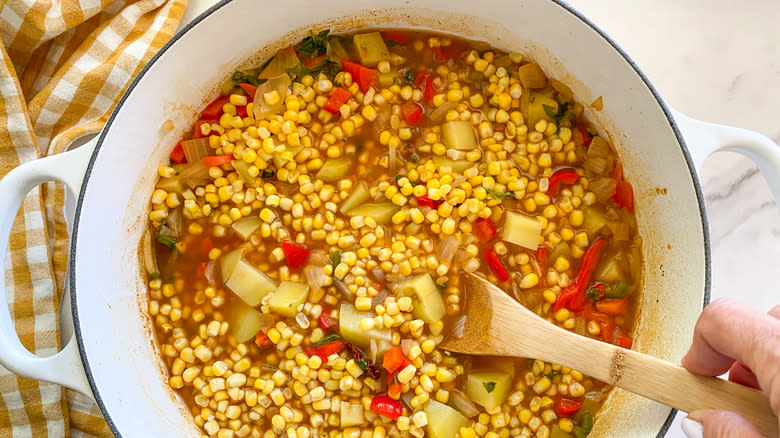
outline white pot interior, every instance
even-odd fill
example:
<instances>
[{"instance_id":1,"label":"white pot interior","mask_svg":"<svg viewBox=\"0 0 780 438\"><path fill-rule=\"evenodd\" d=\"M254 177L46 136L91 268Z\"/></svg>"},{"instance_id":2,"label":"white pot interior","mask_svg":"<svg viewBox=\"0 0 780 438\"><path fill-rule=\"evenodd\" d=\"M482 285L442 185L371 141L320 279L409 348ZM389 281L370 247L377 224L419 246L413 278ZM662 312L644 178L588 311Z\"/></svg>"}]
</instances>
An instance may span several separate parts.
<instances>
[{"instance_id":1,"label":"white pot interior","mask_svg":"<svg viewBox=\"0 0 780 438\"><path fill-rule=\"evenodd\" d=\"M282 3L235 0L217 9L170 45L129 91L109 124L93 162L78 213L73 265L75 315L85 366L107 417L122 436L128 436L199 436L185 407L167 387L166 373L152 338L151 324L146 315L146 286L139 269L137 247L147 219L147 207L158 165L167 162L170 149L194 120L199 109L217 94L217 86L237 67L254 63L307 34L309 29L330 27L335 33L361 27L420 27L489 42L498 48L519 50L539 62L547 73L571 85L577 99L585 104L602 95L605 109L594 116L616 146L624 164L626 177L634 184L640 234L644 237L644 283L641 314L635 333L635 349L677 363L690 342L695 319L702 307L706 281L705 238L702 215L691 171L661 105L637 72L604 37L560 4L547 0L475 2L435 0L299 1L293 9ZM600 413L591 437L621 436L650 437L659 433L671 409L616 389ZM159 129L168 118L176 125L172 132Z\"/></svg>"}]
</instances>

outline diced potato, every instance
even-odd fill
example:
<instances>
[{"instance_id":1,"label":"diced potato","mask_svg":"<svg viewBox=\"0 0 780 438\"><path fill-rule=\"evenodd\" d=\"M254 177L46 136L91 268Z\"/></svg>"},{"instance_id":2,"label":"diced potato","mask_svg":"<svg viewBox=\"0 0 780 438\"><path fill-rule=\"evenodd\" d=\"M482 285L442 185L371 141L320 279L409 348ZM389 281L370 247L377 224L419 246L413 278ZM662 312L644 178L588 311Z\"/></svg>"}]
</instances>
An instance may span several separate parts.
<instances>
[{"instance_id":1,"label":"diced potato","mask_svg":"<svg viewBox=\"0 0 780 438\"><path fill-rule=\"evenodd\" d=\"M316 175L316 177L326 182L335 182L344 177L347 173L352 164L352 160L348 158L334 158L326 160Z\"/></svg>"},{"instance_id":2,"label":"diced potato","mask_svg":"<svg viewBox=\"0 0 780 438\"><path fill-rule=\"evenodd\" d=\"M340 402L340 419L341 417L340 426L343 427L348 427L361 425L365 422L362 404L358 403Z\"/></svg>"},{"instance_id":3,"label":"diced potato","mask_svg":"<svg viewBox=\"0 0 780 438\"><path fill-rule=\"evenodd\" d=\"M252 264L244 259L239 259L225 284L229 289L250 306L255 307L259 305L264 297L276 289L276 285L274 281Z\"/></svg>"},{"instance_id":4,"label":"diced potato","mask_svg":"<svg viewBox=\"0 0 780 438\"><path fill-rule=\"evenodd\" d=\"M258 216L248 216L240 219L233 223L232 226L233 230L245 241L259 228L263 222Z\"/></svg>"},{"instance_id":5,"label":"diced potato","mask_svg":"<svg viewBox=\"0 0 780 438\"><path fill-rule=\"evenodd\" d=\"M595 236L609 221L605 214L598 210L600 209L587 207L583 209L583 222L582 226L589 236Z\"/></svg>"},{"instance_id":6,"label":"diced potato","mask_svg":"<svg viewBox=\"0 0 780 438\"><path fill-rule=\"evenodd\" d=\"M527 112L527 124L529 127L533 127L541 120L552 121L552 119L548 113L557 114L559 110L558 102L551 98L538 93L530 93Z\"/></svg>"},{"instance_id":7,"label":"diced potato","mask_svg":"<svg viewBox=\"0 0 780 438\"><path fill-rule=\"evenodd\" d=\"M373 218L380 224L387 224L391 222L391 218L399 209L399 207L390 203L370 203L368 204L364 204L348 211L348 216L368 216Z\"/></svg>"},{"instance_id":8,"label":"diced potato","mask_svg":"<svg viewBox=\"0 0 780 438\"><path fill-rule=\"evenodd\" d=\"M472 423L469 419L453 408L434 400L430 400L425 404L423 409L427 416L428 420L427 430L428 434L431 438L455 438L461 427L467 427Z\"/></svg>"},{"instance_id":9,"label":"diced potato","mask_svg":"<svg viewBox=\"0 0 780 438\"><path fill-rule=\"evenodd\" d=\"M545 88L547 85L547 77L540 67L535 63L528 63L518 68L518 77L524 88L532 88L530 89Z\"/></svg>"},{"instance_id":10,"label":"diced potato","mask_svg":"<svg viewBox=\"0 0 780 438\"><path fill-rule=\"evenodd\" d=\"M251 186L256 182L257 177L252 175L249 171L249 164L242 160L234 160L230 162L232 166L241 177L245 181L247 185Z\"/></svg>"},{"instance_id":11,"label":"diced potato","mask_svg":"<svg viewBox=\"0 0 780 438\"><path fill-rule=\"evenodd\" d=\"M339 312L339 331L344 340L360 347L368 347L372 338L378 342L383 341L390 342L392 337L390 329L373 329L367 332L360 327L360 320L364 318L372 318L376 316L373 312L360 312L355 309L354 306L348 303L342 303Z\"/></svg>"},{"instance_id":12,"label":"diced potato","mask_svg":"<svg viewBox=\"0 0 780 438\"><path fill-rule=\"evenodd\" d=\"M541 223L537 219L517 212L506 211L505 219L502 230L502 239L507 242L511 243L533 250L537 250L542 229Z\"/></svg>"},{"instance_id":13,"label":"diced potato","mask_svg":"<svg viewBox=\"0 0 780 438\"><path fill-rule=\"evenodd\" d=\"M290 281L282 281L273 294L268 304L272 312L284 316L294 318L298 311L298 307L303 304L308 296L310 287L307 284Z\"/></svg>"},{"instance_id":14,"label":"diced potato","mask_svg":"<svg viewBox=\"0 0 780 438\"><path fill-rule=\"evenodd\" d=\"M398 284L397 288L398 294L413 297L413 315L417 318L429 323L441 320L445 313L445 306L440 292L429 273L426 273L406 280Z\"/></svg>"},{"instance_id":15,"label":"diced potato","mask_svg":"<svg viewBox=\"0 0 780 438\"><path fill-rule=\"evenodd\" d=\"M560 242L553 250L549 255L548 260L554 263L557 258L561 256L568 257L570 256L571 252L570 246L565 242Z\"/></svg>"},{"instance_id":16,"label":"diced potato","mask_svg":"<svg viewBox=\"0 0 780 438\"><path fill-rule=\"evenodd\" d=\"M485 356L474 356L472 359L472 370L487 370L498 371L507 373L513 380L516 374L516 369L517 359L509 357Z\"/></svg>"},{"instance_id":17,"label":"diced potato","mask_svg":"<svg viewBox=\"0 0 780 438\"><path fill-rule=\"evenodd\" d=\"M345 59L349 59L349 55L348 51L345 47L345 42L341 37L335 36L331 36L328 41L327 46L327 51L328 55L332 61L340 64L341 60ZM346 42L349 43L348 39Z\"/></svg>"},{"instance_id":18,"label":"diced potato","mask_svg":"<svg viewBox=\"0 0 780 438\"><path fill-rule=\"evenodd\" d=\"M294 159L295 155L303 148L301 146L293 147L287 146L285 152L277 152L273 153L272 158L274 165L277 169L283 168L289 162Z\"/></svg>"},{"instance_id":19,"label":"diced potato","mask_svg":"<svg viewBox=\"0 0 780 438\"><path fill-rule=\"evenodd\" d=\"M490 411L500 406L507 398L511 389L512 378L509 374L498 371L473 371L467 376L466 387L466 393L471 401L482 406L487 410Z\"/></svg>"},{"instance_id":20,"label":"diced potato","mask_svg":"<svg viewBox=\"0 0 780 438\"><path fill-rule=\"evenodd\" d=\"M270 315L264 314L246 304L241 300L234 300L229 306L226 312L226 320L232 333L239 343L244 343L253 339L261 330L265 330L271 327L274 323L273 319Z\"/></svg>"},{"instance_id":21,"label":"diced potato","mask_svg":"<svg viewBox=\"0 0 780 438\"><path fill-rule=\"evenodd\" d=\"M155 187L164 190L169 193L182 193L186 187L178 175L168 178L161 178L157 183Z\"/></svg>"},{"instance_id":22,"label":"diced potato","mask_svg":"<svg viewBox=\"0 0 780 438\"><path fill-rule=\"evenodd\" d=\"M443 156L433 156L432 159L436 165L436 166L440 168L445 166L449 166L454 173L459 173L461 174L476 164L472 162L467 160L453 160L447 157Z\"/></svg>"},{"instance_id":23,"label":"diced potato","mask_svg":"<svg viewBox=\"0 0 780 438\"><path fill-rule=\"evenodd\" d=\"M573 97L573 93L570 87L562 82L553 78L549 78L550 84L559 94L560 102L565 102L570 101Z\"/></svg>"},{"instance_id":24,"label":"diced potato","mask_svg":"<svg viewBox=\"0 0 780 438\"><path fill-rule=\"evenodd\" d=\"M352 191L348 197L342 202L339 211L343 214L347 214L350 210L368 202L370 199L370 193L367 184L362 180Z\"/></svg>"},{"instance_id":25,"label":"diced potato","mask_svg":"<svg viewBox=\"0 0 780 438\"><path fill-rule=\"evenodd\" d=\"M368 32L370 33L356 34L353 37L353 42L361 63L365 66L374 67L381 61L390 59L390 54L385 42L379 32Z\"/></svg>"},{"instance_id":26,"label":"diced potato","mask_svg":"<svg viewBox=\"0 0 780 438\"><path fill-rule=\"evenodd\" d=\"M446 122L441 126L441 133L442 143L448 147L460 150L470 150L477 147L477 141L474 129L470 122L458 120Z\"/></svg>"},{"instance_id":27,"label":"diced potato","mask_svg":"<svg viewBox=\"0 0 780 438\"><path fill-rule=\"evenodd\" d=\"M600 266L594 274L594 280L601 282L613 284L627 280L618 262L617 257L613 257L603 260L599 263Z\"/></svg>"},{"instance_id":28,"label":"diced potato","mask_svg":"<svg viewBox=\"0 0 780 438\"><path fill-rule=\"evenodd\" d=\"M222 281L226 283L229 279L233 272L238 262L238 261L242 259L245 252L245 248L239 248L219 257Z\"/></svg>"}]
</instances>

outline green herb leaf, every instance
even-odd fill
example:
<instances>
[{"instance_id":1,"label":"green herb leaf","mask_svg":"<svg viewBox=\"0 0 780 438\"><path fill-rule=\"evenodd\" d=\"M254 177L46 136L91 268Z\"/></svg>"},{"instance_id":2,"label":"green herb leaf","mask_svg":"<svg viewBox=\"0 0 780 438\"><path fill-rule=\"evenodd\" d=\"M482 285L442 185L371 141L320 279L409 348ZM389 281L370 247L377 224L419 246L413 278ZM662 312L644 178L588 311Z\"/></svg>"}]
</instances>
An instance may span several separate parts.
<instances>
[{"instance_id":1,"label":"green herb leaf","mask_svg":"<svg viewBox=\"0 0 780 438\"><path fill-rule=\"evenodd\" d=\"M157 238L159 242L164 244L165 245L172 251L176 251L176 238L168 236L160 235L158 234Z\"/></svg>"},{"instance_id":2,"label":"green herb leaf","mask_svg":"<svg viewBox=\"0 0 780 438\"><path fill-rule=\"evenodd\" d=\"M491 381L489 382L483 382L483 385L485 389L488 393L490 393L495 389L496 383L497 382Z\"/></svg>"},{"instance_id":3,"label":"green herb leaf","mask_svg":"<svg viewBox=\"0 0 780 438\"><path fill-rule=\"evenodd\" d=\"M366 370L369 368L369 365L367 361L364 357L361 357L357 359L356 358L355 362L358 367L365 371Z\"/></svg>"},{"instance_id":4,"label":"green herb leaf","mask_svg":"<svg viewBox=\"0 0 780 438\"><path fill-rule=\"evenodd\" d=\"M606 298L613 299L619 299L624 297L627 293L629 289L629 283L625 281L622 281L617 284L612 286L606 293Z\"/></svg>"},{"instance_id":5,"label":"green herb leaf","mask_svg":"<svg viewBox=\"0 0 780 438\"><path fill-rule=\"evenodd\" d=\"M343 338L337 334L332 333L325 336L319 341L313 344L312 347L315 348L332 343L333 342L339 341L343 341Z\"/></svg>"},{"instance_id":6,"label":"green herb leaf","mask_svg":"<svg viewBox=\"0 0 780 438\"><path fill-rule=\"evenodd\" d=\"M251 69L243 71L236 71L232 76L233 87L237 87L241 83L248 83L257 86L266 81L258 78L264 67L259 67L257 68Z\"/></svg>"},{"instance_id":7,"label":"green herb leaf","mask_svg":"<svg viewBox=\"0 0 780 438\"><path fill-rule=\"evenodd\" d=\"M547 116L551 118L551 119L555 119L556 118L558 114L552 106L544 104L542 104L542 106Z\"/></svg>"},{"instance_id":8,"label":"green herb leaf","mask_svg":"<svg viewBox=\"0 0 780 438\"><path fill-rule=\"evenodd\" d=\"M294 67L286 70L287 73L295 78L301 78L307 75L310 75L316 77L319 73L323 73L331 79L333 79L337 73L341 71L340 66L326 57L316 65L310 69L305 67L304 65L300 63Z\"/></svg>"},{"instance_id":9,"label":"green herb leaf","mask_svg":"<svg viewBox=\"0 0 780 438\"><path fill-rule=\"evenodd\" d=\"M509 192L501 193L491 189L486 189L486 190L493 198L498 199L511 198L515 198L514 192Z\"/></svg>"},{"instance_id":10,"label":"green herb leaf","mask_svg":"<svg viewBox=\"0 0 780 438\"><path fill-rule=\"evenodd\" d=\"M439 290L440 293L444 293L446 290L447 286L448 285L444 284L435 283L435 284Z\"/></svg>"},{"instance_id":11,"label":"green herb leaf","mask_svg":"<svg viewBox=\"0 0 780 438\"><path fill-rule=\"evenodd\" d=\"M155 280L159 278L160 276L161 275L157 272L153 272L149 274L149 276L151 280Z\"/></svg>"},{"instance_id":12,"label":"green herb leaf","mask_svg":"<svg viewBox=\"0 0 780 438\"><path fill-rule=\"evenodd\" d=\"M304 38L301 43L296 46L296 50L313 58L325 53L327 49L327 43L330 37L329 38L330 29L327 29L315 34L311 31L310 35Z\"/></svg>"},{"instance_id":13,"label":"green herb leaf","mask_svg":"<svg viewBox=\"0 0 780 438\"><path fill-rule=\"evenodd\" d=\"M404 80L405 84L412 85L414 82L415 77L414 73L410 70L409 70L404 73Z\"/></svg>"},{"instance_id":14,"label":"green herb leaf","mask_svg":"<svg viewBox=\"0 0 780 438\"><path fill-rule=\"evenodd\" d=\"M262 367L263 368L271 370L278 370L278 366L271 364L263 364Z\"/></svg>"},{"instance_id":15,"label":"green herb leaf","mask_svg":"<svg viewBox=\"0 0 780 438\"><path fill-rule=\"evenodd\" d=\"M385 40L385 43L388 48L390 47L399 46L403 46L403 44L399 42L392 39L389 39Z\"/></svg>"},{"instance_id":16,"label":"green herb leaf","mask_svg":"<svg viewBox=\"0 0 780 438\"><path fill-rule=\"evenodd\" d=\"M593 302L597 302L599 299L599 292L597 288L593 287L587 289L586 294L587 299Z\"/></svg>"},{"instance_id":17,"label":"green herb leaf","mask_svg":"<svg viewBox=\"0 0 780 438\"><path fill-rule=\"evenodd\" d=\"M329 254L329 255L331 262L332 265L335 271L336 266L340 263L341 259L341 252L337 250L333 251Z\"/></svg>"},{"instance_id":18,"label":"green herb leaf","mask_svg":"<svg viewBox=\"0 0 780 438\"><path fill-rule=\"evenodd\" d=\"M265 179L271 178L275 176L275 172L271 170L263 170L262 174L262 178Z\"/></svg>"},{"instance_id":19,"label":"green herb leaf","mask_svg":"<svg viewBox=\"0 0 780 438\"><path fill-rule=\"evenodd\" d=\"M416 164L419 163L420 160L418 155L416 154L412 154L411 157L411 161Z\"/></svg>"}]
</instances>

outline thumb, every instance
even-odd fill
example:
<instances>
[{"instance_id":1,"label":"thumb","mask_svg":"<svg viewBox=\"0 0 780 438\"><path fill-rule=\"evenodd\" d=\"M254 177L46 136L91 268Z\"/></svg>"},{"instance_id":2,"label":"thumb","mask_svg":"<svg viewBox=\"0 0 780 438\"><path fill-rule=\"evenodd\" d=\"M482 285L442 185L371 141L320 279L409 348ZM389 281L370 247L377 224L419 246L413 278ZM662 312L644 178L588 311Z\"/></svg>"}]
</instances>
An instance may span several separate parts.
<instances>
[{"instance_id":1,"label":"thumb","mask_svg":"<svg viewBox=\"0 0 780 438\"><path fill-rule=\"evenodd\" d=\"M690 427L690 420L700 423L702 434L697 437L708 438L764 438L752 424L738 414L726 411L704 410L691 412L684 421L689 427L683 429L690 438L694 438L691 433L694 428Z\"/></svg>"}]
</instances>

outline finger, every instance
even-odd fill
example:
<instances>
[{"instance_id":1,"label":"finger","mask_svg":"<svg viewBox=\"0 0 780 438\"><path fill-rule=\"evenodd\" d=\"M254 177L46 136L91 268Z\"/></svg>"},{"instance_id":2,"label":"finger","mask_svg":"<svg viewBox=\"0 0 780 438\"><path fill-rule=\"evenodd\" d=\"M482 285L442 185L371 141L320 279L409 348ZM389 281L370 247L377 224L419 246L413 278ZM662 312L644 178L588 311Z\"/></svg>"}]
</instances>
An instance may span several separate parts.
<instances>
[{"instance_id":1,"label":"finger","mask_svg":"<svg viewBox=\"0 0 780 438\"><path fill-rule=\"evenodd\" d=\"M707 410L691 412L687 417L702 424L703 430L703 438L764 438L752 424L736 413L724 411Z\"/></svg>"},{"instance_id":2,"label":"finger","mask_svg":"<svg viewBox=\"0 0 780 438\"><path fill-rule=\"evenodd\" d=\"M705 308L696 324L692 346L682 361L683 366L696 373L713 376L722 374L730 368L736 358L749 368L757 372L758 381L762 383L761 367L780 360L780 320L771 316L759 312L743 304L733 300L717 300ZM764 376L768 383L771 376Z\"/></svg>"},{"instance_id":3,"label":"finger","mask_svg":"<svg viewBox=\"0 0 780 438\"><path fill-rule=\"evenodd\" d=\"M754 373L740 361L735 361L729 370L729 374L728 378L730 381L761 390L761 388Z\"/></svg>"},{"instance_id":4,"label":"finger","mask_svg":"<svg viewBox=\"0 0 780 438\"><path fill-rule=\"evenodd\" d=\"M774 317L775 318L780 319L780 305L778 305L772 308L768 313L769 315Z\"/></svg>"}]
</instances>

